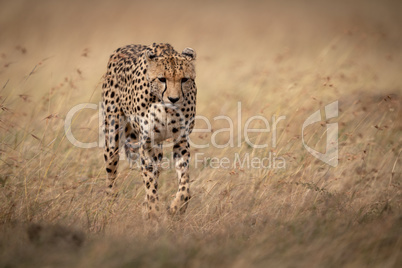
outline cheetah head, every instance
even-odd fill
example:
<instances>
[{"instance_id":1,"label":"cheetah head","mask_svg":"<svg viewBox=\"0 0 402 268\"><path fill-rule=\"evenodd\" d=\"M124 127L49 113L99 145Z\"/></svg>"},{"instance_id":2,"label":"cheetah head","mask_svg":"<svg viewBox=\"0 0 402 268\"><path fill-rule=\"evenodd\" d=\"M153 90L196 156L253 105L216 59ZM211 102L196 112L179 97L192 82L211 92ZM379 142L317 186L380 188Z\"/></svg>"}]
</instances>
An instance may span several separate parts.
<instances>
[{"instance_id":1,"label":"cheetah head","mask_svg":"<svg viewBox=\"0 0 402 268\"><path fill-rule=\"evenodd\" d=\"M162 50L147 50L145 54L147 65L147 78L150 84L151 92L164 103L174 105L180 106L184 99L185 94L194 88L194 81L196 76L195 69L195 62L196 54L194 50L190 48L185 48L181 54L173 50L172 46L168 45Z\"/></svg>"}]
</instances>

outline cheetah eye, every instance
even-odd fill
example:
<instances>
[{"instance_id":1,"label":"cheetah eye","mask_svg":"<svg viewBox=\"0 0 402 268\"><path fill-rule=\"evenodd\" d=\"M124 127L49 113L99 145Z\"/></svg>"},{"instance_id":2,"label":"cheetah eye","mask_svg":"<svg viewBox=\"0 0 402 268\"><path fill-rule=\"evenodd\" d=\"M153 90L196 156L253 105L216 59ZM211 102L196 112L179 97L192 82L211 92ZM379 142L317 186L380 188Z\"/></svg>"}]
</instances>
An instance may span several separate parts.
<instances>
[{"instance_id":1,"label":"cheetah eye","mask_svg":"<svg viewBox=\"0 0 402 268\"><path fill-rule=\"evenodd\" d=\"M184 83L188 81L188 78L182 78L181 81L181 83Z\"/></svg>"},{"instance_id":2,"label":"cheetah eye","mask_svg":"<svg viewBox=\"0 0 402 268\"><path fill-rule=\"evenodd\" d=\"M158 78L160 82L165 83L166 82L166 78L161 77L163 78Z\"/></svg>"}]
</instances>

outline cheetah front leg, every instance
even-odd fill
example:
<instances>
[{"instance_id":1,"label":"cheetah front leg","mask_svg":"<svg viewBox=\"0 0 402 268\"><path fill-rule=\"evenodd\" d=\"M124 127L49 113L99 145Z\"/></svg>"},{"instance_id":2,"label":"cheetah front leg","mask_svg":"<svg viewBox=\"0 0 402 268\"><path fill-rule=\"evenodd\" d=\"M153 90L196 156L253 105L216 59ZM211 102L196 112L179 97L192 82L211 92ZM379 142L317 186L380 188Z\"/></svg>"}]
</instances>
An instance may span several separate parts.
<instances>
[{"instance_id":1,"label":"cheetah front leg","mask_svg":"<svg viewBox=\"0 0 402 268\"><path fill-rule=\"evenodd\" d=\"M191 197L189 186L190 179L189 178L189 163L190 159L189 144L186 138L176 143L173 147L173 154L175 162L175 167L178 177L178 183L179 187L174 199L171 204L169 208L169 214L175 214L178 212L181 214L185 212L187 208L189 201Z\"/></svg>"},{"instance_id":2,"label":"cheetah front leg","mask_svg":"<svg viewBox=\"0 0 402 268\"><path fill-rule=\"evenodd\" d=\"M125 128L125 134L126 140L124 146L127 160L128 160L131 169L132 167L133 169L134 162L138 160L139 154L139 148L138 133L136 133L132 127L131 123L127 122Z\"/></svg>"},{"instance_id":3,"label":"cheetah front leg","mask_svg":"<svg viewBox=\"0 0 402 268\"><path fill-rule=\"evenodd\" d=\"M158 187L159 165L160 161L162 158L162 144L152 145L149 139L146 142L142 142L139 150L141 162L141 167L142 175L146 193L146 198L144 204L144 214L147 219L158 219L159 213L159 207L158 203L159 199L157 192Z\"/></svg>"},{"instance_id":4,"label":"cheetah front leg","mask_svg":"<svg viewBox=\"0 0 402 268\"><path fill-rule=\"evenodd\" d=\"M107 193L111 194L115 194L115 182L119 160L119 142L120 138L119 129L119 121L120 115L118 114L110 113L111 108L106 106L106 111L104 118L104 128L105 140L104 157L106 166L107 176Z\"/></svg>"}]
</instances>

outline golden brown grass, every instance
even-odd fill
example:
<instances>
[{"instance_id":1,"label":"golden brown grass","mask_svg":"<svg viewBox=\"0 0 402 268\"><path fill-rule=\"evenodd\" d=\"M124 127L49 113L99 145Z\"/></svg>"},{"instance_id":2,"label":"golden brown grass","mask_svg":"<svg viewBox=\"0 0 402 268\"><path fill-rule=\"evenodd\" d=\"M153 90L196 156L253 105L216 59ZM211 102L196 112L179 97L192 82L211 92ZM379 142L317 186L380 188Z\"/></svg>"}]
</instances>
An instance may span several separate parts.
<instances>
[{"instance_id":1,"label":"golden brown grass","mask_svg":"<svg viewBox=\"0 0 402 268\"><path fill-rule=\"evenodd\" d=\"M163 267L191 266L266 267L400 267L402 263L401 151L402 127L401 99L402 69L400 4L396 2L325 3L321 1L276 3L229 1L225 2L175 3L89 2L13 1L0 4L0 223L0 266L5 267L135 267L140 266ZM237 101L242 103L242 126L248 117L259 114L267 118L284 115L286 119L278 124L277 148L254 149L243 142L240 147L222 149L212 148L192 150L192 154L202 153L207 157L227 157L233 160L235 154L263 157L272 151L286 160L286 169L214 169L206 165L191 168L193 198L185 215L177 218L164 217L157 228L142 220L141 209L144 193L139 170L130 170L126 161L120 164L119 186L120 195L112 201L103 194L105 176L102 148L82 149L74 147L64 136L64 121L66 114L74 105L86 102L97 103L100 99L100 83L110 53L119 46L132 43L149 44L155 42L171 42L179 50L189 46L197 50L198 89L197 113L209 118L215 131L229 126L223 121L213 120L216 115L227 115L236 119ZM302 123L314 112L337 99L340 105L339 116L328 123L339 122L339 165L333 168L317 160L304 149L301 140ZM72 131L83 142L97 141L97 111L87 109L74 118ZM177 188L174 170L165 170L160 177L160 198L165 208ZM325 143L325 122L306 128L305 139L311 147L323 151ZM271 141L272 133L250 135L252 141ZM209 142L212 134L193 134L192 140L202 143ZM222 145L228 141L223 133L216 138Z\"/></svg>"}]
</instances>

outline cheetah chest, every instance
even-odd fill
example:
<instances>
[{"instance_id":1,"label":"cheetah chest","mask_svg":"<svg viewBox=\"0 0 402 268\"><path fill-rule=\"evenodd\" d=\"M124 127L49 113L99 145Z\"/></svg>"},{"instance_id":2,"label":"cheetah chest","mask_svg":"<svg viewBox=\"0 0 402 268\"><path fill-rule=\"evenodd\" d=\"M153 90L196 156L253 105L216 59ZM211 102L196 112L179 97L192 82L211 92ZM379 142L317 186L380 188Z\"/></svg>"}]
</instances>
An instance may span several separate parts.
<instances>
[{"instance_id":1,"label":"cheetah chest","mask_svg":"<svg viewBox=\"0 0 402 268\"><path fill-rule=\"evenodd\" d=\"M141 132L146 134L150 139L156 142L161 142L168 139L176 139L180 136L184 134L186 128L185 123L184 116L180 109L172 105L168 105L160 103L150 105L147 113L144 117L139 119L139 125Z\"/></svg>"}]
</instances>

